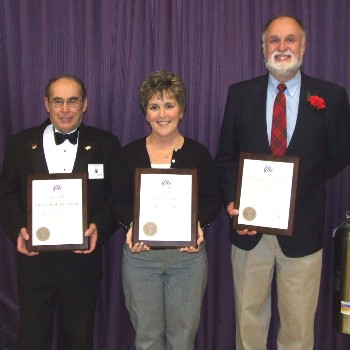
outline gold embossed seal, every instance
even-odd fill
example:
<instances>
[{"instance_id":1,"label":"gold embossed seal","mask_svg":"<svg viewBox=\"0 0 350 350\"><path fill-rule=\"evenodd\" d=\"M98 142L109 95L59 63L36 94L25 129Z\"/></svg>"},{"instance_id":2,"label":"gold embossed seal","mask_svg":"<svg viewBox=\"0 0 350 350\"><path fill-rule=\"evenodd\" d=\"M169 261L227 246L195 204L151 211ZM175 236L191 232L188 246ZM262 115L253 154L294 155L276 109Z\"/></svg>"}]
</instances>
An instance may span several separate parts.
<instances>
[{"instance_id":1,"label":"gold embossed seal","mask_svg":"<svg viewBox=\"0 0 350 350\"><path fill-rule=\"evenodd\" d=\"M36 236L40 241L44 241L48 240L50 236L50 232L48 228L46 227L39 227L36 232Z\"/></svg>"},{"instance_id":2,"label":"gold embossed seal","mask_svg":"<svg viewBox=\"0 0 350 350\"><path fill-rule=\"evenodd\" d=\"M157 233L158 229L156 224L153 222L148 222L144 224L143 228L143 232L148 236L153 236Z\"/></svg>"},{"instance_id":3,"label":"gold embossed seal","mask_svg":"<svg viewBox=\"0 0 350 350\"><path fill-rule=\"evenodd\" d=\"M255 219L256 217L256 210L252 207L246 207L243 211L243 218L248 221L251 221Z\"/></svg>"}]
</instances>

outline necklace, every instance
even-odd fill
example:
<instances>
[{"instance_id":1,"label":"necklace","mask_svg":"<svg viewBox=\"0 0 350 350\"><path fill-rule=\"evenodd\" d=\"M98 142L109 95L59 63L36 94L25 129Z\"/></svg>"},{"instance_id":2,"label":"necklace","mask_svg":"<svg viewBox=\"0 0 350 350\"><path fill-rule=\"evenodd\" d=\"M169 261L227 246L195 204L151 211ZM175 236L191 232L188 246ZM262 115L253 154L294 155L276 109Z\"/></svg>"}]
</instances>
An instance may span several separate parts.
<instances>
[{"instance_id":1,"label":"necklace","mask_svg":"<svg viewBox=\"0 0 350 350\"><path fill-rule=\"evenodd\" d=\"M156 153L158 153L161 157L163 159L168 160L172 155L174 151L178 151L177 150L180 145L180 148L183 141L183 139L181 136L180 142L178 139L176 143L175 142L175 147L171 147L171 150L165 153L160 151L159 149L155 149ZM151 144L152 142L150 138L148 137L146 140L148 144Z\"/></svg>"},{"instance_id":2,"label":"necklace","mask_svg":"<svg viewBox=\"0 0 350 350\"><path fill-rule=\"evenodd\" d=\"M169 157L172 152L173 154L173 151L169 152L165 154L160 153L162 154L160 155L162 155L164 159L168 159L168 157Z\"/></svg>"}]
</instances>

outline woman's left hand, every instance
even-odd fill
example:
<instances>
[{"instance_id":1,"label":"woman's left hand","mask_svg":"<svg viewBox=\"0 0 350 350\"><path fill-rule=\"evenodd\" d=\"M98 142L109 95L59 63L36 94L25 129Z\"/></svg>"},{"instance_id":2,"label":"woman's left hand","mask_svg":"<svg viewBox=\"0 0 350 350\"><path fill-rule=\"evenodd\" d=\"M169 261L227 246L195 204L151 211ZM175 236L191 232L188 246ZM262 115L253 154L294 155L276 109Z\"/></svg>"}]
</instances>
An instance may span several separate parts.
<instances>
[{"instance_id":1,"label":"woman's left hand","mask_svg":"<svg viewBox=\"0 0 350 350\"><path fill-rule=\"evenodd\" d=\"M191 247L183 247L178 249L180 252L195 253L199 252L200 246L201 243L204 242L204 233L201 227L200 228L200 224L198 221L198 230L197 243L197 247L189 246Z\"/></svg>"}]
</instances>

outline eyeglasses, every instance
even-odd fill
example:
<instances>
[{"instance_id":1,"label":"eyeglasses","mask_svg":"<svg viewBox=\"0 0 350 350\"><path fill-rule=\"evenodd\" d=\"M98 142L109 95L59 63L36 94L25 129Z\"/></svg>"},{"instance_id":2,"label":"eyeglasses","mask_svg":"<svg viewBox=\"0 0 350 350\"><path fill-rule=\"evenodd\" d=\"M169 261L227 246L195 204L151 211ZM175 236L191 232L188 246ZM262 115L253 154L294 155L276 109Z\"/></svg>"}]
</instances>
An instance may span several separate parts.
<instances>
[{"instance_id":1,"label":"eyeglasses","mask_svg":"<svg viewBox=\"0 0 350 350\"><path fill-rule=\"evenodd\" d=\"M70 107L77 107L77 105L83 100L75 97L72 98L69 98L65 100L60 98L54 98L51 102L54 108L61 108L65 103Z\"/></svg>"}]
</instances>

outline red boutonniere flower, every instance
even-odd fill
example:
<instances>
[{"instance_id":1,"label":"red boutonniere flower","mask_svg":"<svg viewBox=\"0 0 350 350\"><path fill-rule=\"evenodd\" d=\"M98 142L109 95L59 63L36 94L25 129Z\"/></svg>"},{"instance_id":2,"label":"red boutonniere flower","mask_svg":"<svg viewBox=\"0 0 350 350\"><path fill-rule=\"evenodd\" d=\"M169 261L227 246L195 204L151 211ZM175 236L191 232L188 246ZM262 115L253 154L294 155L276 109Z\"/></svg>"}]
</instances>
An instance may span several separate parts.
<instances>
[{"instance_id":1,"label":"red boutonniere flower","mask_svg":"<svg viewBox=\"0 0 350 350\"><path fill-rule=\"evenodd\" d=\"M326 107L325 100L321 97L313 95L311 95L308 91L308 96L307 100L310 104L310 105L318 110L323 109Z\"/></svg>"}]
</instances>

